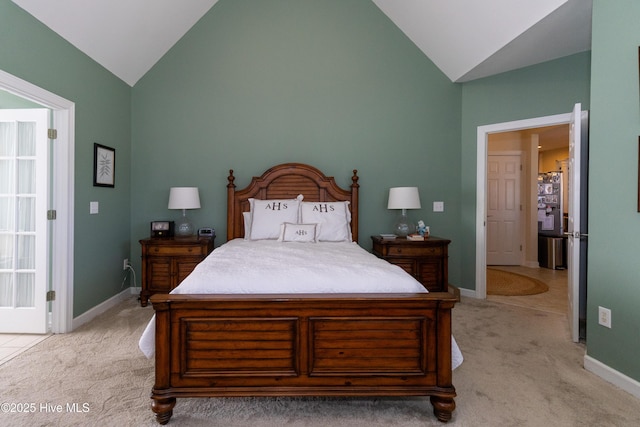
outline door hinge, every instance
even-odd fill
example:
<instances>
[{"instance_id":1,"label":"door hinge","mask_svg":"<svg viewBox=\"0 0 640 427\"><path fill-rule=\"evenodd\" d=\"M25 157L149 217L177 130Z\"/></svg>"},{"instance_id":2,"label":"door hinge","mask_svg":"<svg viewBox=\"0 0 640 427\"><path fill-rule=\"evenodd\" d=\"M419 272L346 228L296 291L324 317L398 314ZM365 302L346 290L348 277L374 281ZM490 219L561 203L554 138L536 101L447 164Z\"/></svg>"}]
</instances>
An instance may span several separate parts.
<instances>
[{"instance_id":1,"label":"door hinge","mask_svg":"<svg viewBox=\"0 0 640 427\"><path fill-rule=\"evenodd\" d=\"M48 139L57 139L57 130L55 129L48 129Z\"/></svg>"},{"instance_id":2,"label":"door hinge","mask_svg":"<svg viewBox=\"0 0 640 427\"><path fill-rule=\"evenodd\" d=\"M50 220L56 220L57 212L56 210L48 210L47 213L47 219Z\"/></svg>"},{"instance_id":3,"label":"door hinge","mask_svg":"<svg viewBox=\"0 0 640 427\"><path fill-rule=\"evenodd\" d=\"M47 302L54 301L56 296L54 290L50 290L52 291L48 291L46 295L46 300Z\"/></svg>"}]
</instances>

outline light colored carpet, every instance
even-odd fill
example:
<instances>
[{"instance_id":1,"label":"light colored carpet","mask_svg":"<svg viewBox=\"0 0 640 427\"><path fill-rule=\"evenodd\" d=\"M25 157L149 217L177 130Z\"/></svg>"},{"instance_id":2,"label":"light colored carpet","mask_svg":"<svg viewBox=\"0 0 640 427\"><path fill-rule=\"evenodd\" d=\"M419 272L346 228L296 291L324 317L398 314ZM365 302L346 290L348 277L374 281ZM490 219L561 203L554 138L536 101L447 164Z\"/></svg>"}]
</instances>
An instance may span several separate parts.
<instances>
[{"instance_id":1,"label":"light colored carpet","mask_svg":"<svg viewBox=\"0 0 640 427\"><path fill-rule=\"evenodd\" d=\"M640 400L582 369L584 346L570 342L564 315L464 298L454 309L454 333L466 360L453 374L458 394L453 419L446 425L467 427L490 426L640 426ZM152 308L140 308L132 298L70 334L56 335L0 366L0 401L14 406L35 403L35 411L25 413L0 413L0 426L156 426L149 397L153 381L153 362L145 358L137 349L137 341L152 312ZM315 427L442 426L434 417L428 398L339 399L287 398L248 398L204 399L178 399L170 425L180 426L269 427L276 426ZM73 413L67 411L67 404L74 405L85 412ZM46 411L45 408L61 407L61 412Z\"/></svg>"},{"instance_id":2,"label":"light colored carpet","mask_svg":"<svg viewBox=\"0 0 640 427\"><path fill-rule=\"evenodd\" d=\"M533 295L546 292L550 289L544 282L524 275L492 268L486 268L487 276L486 283L488 295L518 296L527 295Z\"/></svg>"}]
</instances>

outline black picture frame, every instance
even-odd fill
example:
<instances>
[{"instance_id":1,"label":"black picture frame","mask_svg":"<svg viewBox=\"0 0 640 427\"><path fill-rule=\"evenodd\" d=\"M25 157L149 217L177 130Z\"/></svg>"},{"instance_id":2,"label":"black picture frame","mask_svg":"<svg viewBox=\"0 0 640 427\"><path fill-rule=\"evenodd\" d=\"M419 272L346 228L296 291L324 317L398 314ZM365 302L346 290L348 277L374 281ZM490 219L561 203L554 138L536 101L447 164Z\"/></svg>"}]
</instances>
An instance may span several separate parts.
<instances>
[{"instance_id":1,"label":"black picture frame","mask_svg":"<svg viewBox=\"0 0 640 427\"><path fill-rule=\"evenodd\" d=\"M99 187L106 187L115 188L115 149L107 146L96 143L94 143L94 162L93 185Z\"/></svg>"}]
</instances>

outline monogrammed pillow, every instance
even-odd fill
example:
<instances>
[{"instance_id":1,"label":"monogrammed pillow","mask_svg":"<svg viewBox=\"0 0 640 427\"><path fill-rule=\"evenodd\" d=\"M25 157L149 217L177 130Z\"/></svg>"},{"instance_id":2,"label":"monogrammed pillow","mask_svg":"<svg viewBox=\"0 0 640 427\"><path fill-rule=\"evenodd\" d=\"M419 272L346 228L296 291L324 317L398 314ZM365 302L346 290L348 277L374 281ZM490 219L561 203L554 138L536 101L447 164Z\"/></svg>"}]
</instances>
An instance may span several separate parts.
<instances>
[{"instance_id":1,"label":"monogrammed pillow","mask_svg":"<svg viewBox=\"0 0 640 427\"><path fill-rule=\"evenodd\" d=\"M311 223L317 223L321 225L318 231L318 241L352 241L350 226L351 217L349 207L349 202L345 201L343 202L303 202L301 205L301 222L306 224Z\"/></svg>"},{"instance_id":2,"label":"monogrammed pillow","mask_svg":"<svg viewBox=\"0 0 640 427\"><path fill-rule=\"evenodd\" d=\"M292 242L317 243L317 233L319 228L319 224L303 224L283 223L281 226L281 232L278 241L283 242Z\"/></svg>"},{"instance_id":3,"label":"monogrammed pillow","mask_svg":"<svg viewBox=\"0 0 640 427\"><path fill-rule=\"evenodd\" d=\"M277 239L280 234L280 225L286 222L298 223L299 207L300 201L297 199L273 200L264 200L254 199L251 204L251 215L250 240Z\"/></svg>"}]
</instances>

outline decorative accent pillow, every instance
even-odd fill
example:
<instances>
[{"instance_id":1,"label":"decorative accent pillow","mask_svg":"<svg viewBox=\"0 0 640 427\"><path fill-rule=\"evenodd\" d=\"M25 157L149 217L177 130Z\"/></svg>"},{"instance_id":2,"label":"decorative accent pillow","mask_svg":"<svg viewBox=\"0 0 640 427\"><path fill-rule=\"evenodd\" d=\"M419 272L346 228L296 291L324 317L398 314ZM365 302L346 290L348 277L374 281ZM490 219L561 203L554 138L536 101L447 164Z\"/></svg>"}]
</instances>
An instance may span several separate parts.
<instances>
[{"instance_id":1,"label":"decorative accent pillow","mask_svg":"<svg viewBox=\"0 0 640 427\"><path fill-rule=\"evenodd\" d=\"M251 213L250 240L275 239L279 237L281 224L287 222L294 223L298 223L300 201L303 199L301 194L297 199L271 200L250 199Z\"/></svg>"},{"instance_id":2,"label":"decorative accent pillow","mask_svg":"<svg viewBox=\"0 0 640 427\"><path fill-rule=\"evenodd\" d=\"M351 215L348 201L342 202L303 202L301 205L301 222L306 224L313 223L317 223L321 225L318 231L318 241L352 241L352 236L350 227Z\"/></svg>"},{"instance_id":3,"label":"decorative accent pillow","mask_svg":"<svg viewBox=\"0 0 640 427\"><path fill-rule=\"evenodd\" d=\"M283 223L281 226L281 232L278 241L283 242L295 242L316 243L318 229L320 228L318 224L303 224Z\"/></svg>"}]
</instances>

